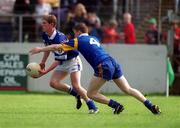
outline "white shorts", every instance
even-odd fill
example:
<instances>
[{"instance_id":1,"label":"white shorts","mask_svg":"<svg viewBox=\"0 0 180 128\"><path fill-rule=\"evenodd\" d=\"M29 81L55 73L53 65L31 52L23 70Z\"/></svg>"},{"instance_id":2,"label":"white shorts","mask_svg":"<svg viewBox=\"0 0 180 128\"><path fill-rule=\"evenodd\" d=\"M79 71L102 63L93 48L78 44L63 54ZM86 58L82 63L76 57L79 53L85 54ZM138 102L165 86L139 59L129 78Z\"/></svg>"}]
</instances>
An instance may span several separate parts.
<instances>
[{"instance_id":1,"label":"white shorts","mask_svg":"<svg viewBox=\"0 0 180 128\"><path fill-rule=\"evenodd\" d=\"M57 66L55 70L58 71L62 71L70 73L80 71L82 70L82 64L81 60L79 56L78 56L74 58L66 61L62 61L61 64Z\"/></svg>"}]
</instances>

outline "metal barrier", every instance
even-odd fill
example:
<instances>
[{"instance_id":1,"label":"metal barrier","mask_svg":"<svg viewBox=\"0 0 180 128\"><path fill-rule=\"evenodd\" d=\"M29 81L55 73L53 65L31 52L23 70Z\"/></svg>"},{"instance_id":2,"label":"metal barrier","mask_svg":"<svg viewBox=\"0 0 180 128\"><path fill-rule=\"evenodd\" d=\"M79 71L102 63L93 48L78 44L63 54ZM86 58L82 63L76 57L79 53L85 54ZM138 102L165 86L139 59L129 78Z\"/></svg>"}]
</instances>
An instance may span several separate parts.
<instances>
[{"instance_id":1,"label":"metal barrier","mask_svg":"<svg viewBox=\"0 0 180 128\"><path fill-rule=\"evenodd\" d=\"M0 42L20 42L37 42L39 37L38 36L38 27L39 27L37 23L36 22L37 18L42 18L42 16L36 15L9 15L3 16L5 15L0 15ZM4 37L6 36L5 33L10 36ZM10 32L9 33L13 34L11 35L6 33ZM33 38L28 40L27 39L27 38ZM6 41L5 37L6 38L9 39ZM31 37L28 37L29 36Z\"/></svg>"}]
</instances>

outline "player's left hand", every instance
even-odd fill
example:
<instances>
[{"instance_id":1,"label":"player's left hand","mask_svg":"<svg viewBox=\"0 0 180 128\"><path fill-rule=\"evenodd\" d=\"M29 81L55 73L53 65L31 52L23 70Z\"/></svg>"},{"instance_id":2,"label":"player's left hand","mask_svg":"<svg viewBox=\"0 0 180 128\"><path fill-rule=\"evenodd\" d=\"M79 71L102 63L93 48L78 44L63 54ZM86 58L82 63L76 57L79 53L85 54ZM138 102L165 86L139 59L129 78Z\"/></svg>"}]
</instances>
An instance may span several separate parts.
<instances>
[{"instance_id":1,"label":"player's left hand","mask_svg":"<svg viewBox=\"0 0 180 128\"><path fill-rule=\"evenodd\" d=\"M39 78L47 73L46 71L41 69L40 71L39 69L39 75L33 76L31 77L35 78Z\"/></svg>"},{"instance_id":2,"label":"player's left hand","mask_svg":"<svg viewBox=\"0 0 180 128\"><path fill-rule=\"evenodd\" d=\"M46 63L42 62L39 64L41 68L41 70L45 70L45 64Z\"/></svg>"},{"instance_id":3,"label":"player's left hand","mask_svg":"<svg viewBox=\"0 0 180 128\"><path fill-rule=\"evenodd\" d=\"M34 47L36 48L32 48L29 52L31 55L40 53L41 51L41 47Z\"/></svg>"}]
</instances>

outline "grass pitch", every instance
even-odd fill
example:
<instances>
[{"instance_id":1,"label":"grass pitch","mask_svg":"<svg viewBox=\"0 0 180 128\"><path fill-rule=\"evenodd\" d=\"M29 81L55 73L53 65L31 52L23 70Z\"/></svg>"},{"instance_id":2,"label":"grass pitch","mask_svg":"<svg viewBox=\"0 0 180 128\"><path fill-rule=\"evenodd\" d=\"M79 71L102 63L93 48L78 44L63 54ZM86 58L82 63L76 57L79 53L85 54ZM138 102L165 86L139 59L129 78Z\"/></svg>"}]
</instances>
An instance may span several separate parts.
<instances>
[{"instance_id":1,"label":"grass pitch","mask_svg":"<svg viewBox=\"0 0 180 128\"><path fill-rule=\"evenodd\" d=\"M170 96L172 97L167 98L164 96L153 96L147 97L155 103L159 105L162 111L162 115L154 115L147 110L144 105L139 102L133 98L128 96L109 95L107 96L119 101L125 106L125 110L121 114L117 115L113 115L112 110L108 106L96 103L100 110L100 113L93 115L87 114L88 110L85 102L80 110L75 110L75 100L73 97L65 95L43 94L0 94L0 128L180 128L180 97Z\"/></svg>"}]
</instances>

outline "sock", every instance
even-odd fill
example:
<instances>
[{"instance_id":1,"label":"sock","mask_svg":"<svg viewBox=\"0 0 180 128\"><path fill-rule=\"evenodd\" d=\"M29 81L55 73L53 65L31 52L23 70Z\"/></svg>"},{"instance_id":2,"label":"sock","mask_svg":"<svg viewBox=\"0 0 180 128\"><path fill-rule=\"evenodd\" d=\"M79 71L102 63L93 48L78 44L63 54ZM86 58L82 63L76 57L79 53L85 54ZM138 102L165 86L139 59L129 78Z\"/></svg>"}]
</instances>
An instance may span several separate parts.
<instances>
[{"instance_id":1,"label":"sock","mask_svg":"<svg viewBox=\"0 0 180 128\"><path fill-rule=\"evenodd\" d=\"M111 99L110 100L108 106L112 107L110 108L115 108L121 104Z\"/></svg>"},{"instance_id":2,"label":"sock","mask_svg":"<svg viewBox=\"0 0 180 128\"><path fill-rule=\"evenodd\" d=\"M97 107L96 107L94 102L92 101L94 100L90 100L86 102L87 106L88 106L89 110L92 109L97 109Z\"/></svg>"},{"instance_id":3,"label":"sock","mask_svg":"<svg viewBox=\"0 0 180 128\"><path fill-rule=\"evenodd\" d=\"M145 106L149 109L151 109L153 105L149 100L146 100L144 103Z\"/></svg>"},{"instance_id":4,"label":"sock","mask_svg":"<svg viewBox=\"0 0 180 128\"><path fill-rule=\"evenodd\" d=\"M75 90L71 87L70 86L69 93L71 95L77 97L78 95L79 94L75 91L77 90Z\"/></svg>"}]
</instances>

